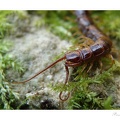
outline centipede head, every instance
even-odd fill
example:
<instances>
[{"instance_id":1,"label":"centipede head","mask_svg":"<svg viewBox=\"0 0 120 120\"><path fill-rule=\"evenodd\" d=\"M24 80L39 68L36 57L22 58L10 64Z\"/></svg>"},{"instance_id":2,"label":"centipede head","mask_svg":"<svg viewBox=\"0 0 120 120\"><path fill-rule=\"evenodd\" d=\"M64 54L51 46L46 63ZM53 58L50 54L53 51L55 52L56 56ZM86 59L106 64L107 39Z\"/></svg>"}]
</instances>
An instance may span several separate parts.
<instances>
[{"instance_id":1,"label":"centipede head","mask_svg":"<svg viewBox=\"0 0 120 120\"><path fill-rule=\"evenodd\" d=\"M79 51L75 50L75 51L70 52L66 54L66 65L71 66L72 67L77 66L81 64L82 64L82 57Z\"/></svg>"}]
</instances>

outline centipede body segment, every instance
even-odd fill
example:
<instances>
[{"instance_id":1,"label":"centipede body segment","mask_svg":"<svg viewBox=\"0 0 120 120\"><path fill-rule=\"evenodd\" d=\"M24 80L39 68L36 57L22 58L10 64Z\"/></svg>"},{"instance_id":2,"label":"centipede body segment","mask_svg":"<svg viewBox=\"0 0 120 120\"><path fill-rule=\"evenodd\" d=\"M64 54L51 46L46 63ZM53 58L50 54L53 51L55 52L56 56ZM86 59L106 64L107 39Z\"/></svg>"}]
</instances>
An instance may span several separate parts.
<instances>
[{"instance_id":1,"label":"centipede body segment","mask_svg":"<svg viewBox=\"0 0 120 120\"><path fill-rule=\"evenodd\" d=\"M88 12L86 11L78 10L74 12L77 18L78 26L81 31L84 35L92 40L93 40L93 44L92 44L88 46L87 44L85 48L80 48L82 49L72 51L67 53L61 58L56 61L47 67L43 70L37 73L37 74L30 78L24 81L20 82L14 82L15 84L19 84L27 82L31 80L37 76L53 66L57 63L63 60L65 60L65 63L66 77L64 85L66 85L68 83L69 77L69 67L73 67L80 66L86 64L91 63L87 72L89 72L93 65L92 62L96 60L99 60L103 56L110 54L112 46L112 43L110 39L105 35L95 26L93 22L89 16ZM68 95L66 98L63 98L62 94L62 90L59 95L60 100L65 101L69 98L70 94L69 92ZM99 62L101 67L102 67L102 63L100 62ZM85 68L86 67L84 67L83 72ZM111 57L112 59L112 56Z\"/></svg>"}]
</instances>

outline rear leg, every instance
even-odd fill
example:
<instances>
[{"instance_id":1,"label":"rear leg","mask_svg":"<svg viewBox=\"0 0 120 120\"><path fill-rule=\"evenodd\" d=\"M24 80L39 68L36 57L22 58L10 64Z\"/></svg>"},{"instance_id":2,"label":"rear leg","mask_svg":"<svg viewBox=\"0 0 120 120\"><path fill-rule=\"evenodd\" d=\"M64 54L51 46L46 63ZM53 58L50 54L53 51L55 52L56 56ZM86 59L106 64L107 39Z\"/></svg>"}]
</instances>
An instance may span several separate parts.
<instances>
[{"instance_id":1,"label":"rear leg","mask_svg":"<svg viewBox=\"0 0 120 120\"><path fill-rule=\"evenodd\" d=\"M110 59L112 61L110 67L108 69L112 67L113 65L114 63L115 65L115 61L112 55L110 54L109 53L106 57Z\"/></svg>"},{"instance_id":2,"label":"rear leg","mask_svg":"<svg viewBox=\"0 0 120 120\"><path fill-rule=\"evenodd\" d=\"M110 54L108 54L108 56L112 61L111 67L113 64L115 64L115 61L112 55Z\"/></svg>"},{"instance_id":3,"label":"rear leg","mask_svg":"<svg viewBox=\"0 0 120 120\"><path fill-rule=\"evenodd\" d=\"M73 33L72 36L73 37L78 37L82 34L81 33L80 31L77 31Z\"/></svg>"},{"instance_id":4,"label":"rear leg","mask_svg":"<svg viewBox=\"0 0 120 120\"><path fill-rule=\"evenodd\" d=\"M99 62L100 69L100 73L102 73L103 64L99 59L98 63Z\"/></svg>"},{"instance_id":5,"label":"rear leg","mask_svg":"<svg viewBox=\"0 0 120 120\"><path fill-rule=\"evenodd\" d=\"M83 67L81 72L80 73L80 74L84 72L87 67L88 64L85 64Z\"/></svg>"},{"instance_id":6,"label":"rear leg","mask_svg":"<svg viewBox=\"0 0 120 120\"><path fill-rule=\"evenodd\" d=\"M88 46L92 45L93 43L94 45L94 41L91 39L87 37L82 37L85 39L86 39L84 43L85 44Z\"/></svg>"},{"instance_id":7,"label":"rear leg","mask_svg":"<svg viewBox=\"0 0 120 120\"><path fill-rule=\"evenodd\" d=\"M71 18L67 16L66 15L65 20L71 21L69 22L75 23L78 21L74 19L71 19Z\"/></svg>"},{"instance_id":8,"label":"rear leg","mask_svg":"<svg viewBox=\"0 0 120 120\"><path fill-rule=\"evenodd\" d=\"M91 64L90 62L90 65L87 71L88 74L91 69L92 69L93 65L93 61Z\"/></svg>"},{"instance_id":9,"label":"rear leg","mask_svg":"<svg viewBox=\"0 0 120 120\"><path fill-rule=\"evenodd\" d=\"M78 44L76 48L81 49L88 47L92 44L94 44L94 40L93 42L92 40L88 38L88 40L86 37L82 37L80 36L79 38L82 43L83 44ZM81 38L82 38L82 39L81 40Z\"/></svg>"},{"instance_id":10,"label":"rear leg","mask_svg":"<svg viewBox=\"0 0 120 120\"><path fill-rule=\"evenodd\" d=\"M77 37L81 40L79 41L82 41L82 44L79 45L80 50L82 48L88 47L93 44L94 44L94 41L91 39L84 36Z\"/></svg>"}]
</instances>

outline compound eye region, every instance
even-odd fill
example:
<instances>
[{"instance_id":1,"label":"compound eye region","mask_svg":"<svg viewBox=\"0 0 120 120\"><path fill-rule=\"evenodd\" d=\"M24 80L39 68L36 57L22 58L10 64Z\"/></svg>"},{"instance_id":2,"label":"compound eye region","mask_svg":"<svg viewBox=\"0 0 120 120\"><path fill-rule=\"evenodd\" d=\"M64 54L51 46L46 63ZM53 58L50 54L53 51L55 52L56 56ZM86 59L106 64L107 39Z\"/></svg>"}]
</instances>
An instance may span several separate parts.
<instances>
[{"instance_id":1,"label":"compound eye region","mask_svg":"<svg viewBox=\"0 0 120 120\"><path fill-rule=\"evenodd\" d=\"M74 63L78 63L80 61L80 57L79 52L70 52L72 53L67 53L66 56L66 60Z\"/></svg>"}]
</instances>

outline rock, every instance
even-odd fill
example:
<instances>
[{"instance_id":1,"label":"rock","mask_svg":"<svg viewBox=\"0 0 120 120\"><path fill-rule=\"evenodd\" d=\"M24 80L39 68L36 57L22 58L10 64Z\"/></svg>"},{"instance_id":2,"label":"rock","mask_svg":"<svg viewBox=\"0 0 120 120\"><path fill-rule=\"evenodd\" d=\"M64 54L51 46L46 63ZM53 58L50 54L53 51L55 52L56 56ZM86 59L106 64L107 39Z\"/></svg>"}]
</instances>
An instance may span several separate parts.
<instances>
[{"instance_id":1,"label":"rock","mask_svg":"<svg viewBox=\"0 0 120 120\"><path fill-rule=\"evenodd\" d=\"M10 53L11 54L16 58L23 63L23 67L24 65L27 69L22 78L17 78L19 77L14 76L15 81L21 81L29 78L34 75L39 71L40 71L55 61L53 59L62 52L67 49L70 45L70 43L65 40L60 40L60 38L47 31L45 28L40 28L42 29L37 30L32 33L27 33L23 36L18 38L13 39L14 45ZM54 85L58 82L64 82L65 76L64 62L60 62L53 67L49 69L29 82L28 82L24 84L13 85L13 90L19 93L22 99L23 98L27 98L28 100L28 105L30 102L30 105L35 106L37 105L40 110L41 102L46 97L47 102L49 99L55 102L50 102L51 104L54 103L56 104L52 106L57 106L54 108L57 108L59 103L58 93L54 91L50 88L50 84Z\"/></svg>"}]
</instances>

